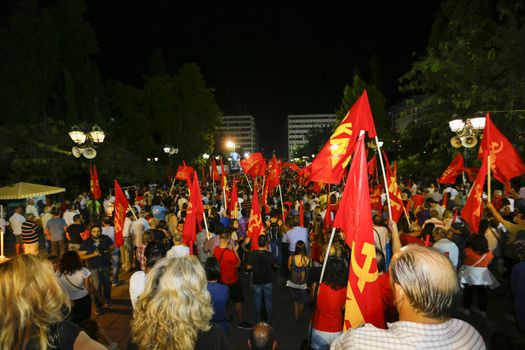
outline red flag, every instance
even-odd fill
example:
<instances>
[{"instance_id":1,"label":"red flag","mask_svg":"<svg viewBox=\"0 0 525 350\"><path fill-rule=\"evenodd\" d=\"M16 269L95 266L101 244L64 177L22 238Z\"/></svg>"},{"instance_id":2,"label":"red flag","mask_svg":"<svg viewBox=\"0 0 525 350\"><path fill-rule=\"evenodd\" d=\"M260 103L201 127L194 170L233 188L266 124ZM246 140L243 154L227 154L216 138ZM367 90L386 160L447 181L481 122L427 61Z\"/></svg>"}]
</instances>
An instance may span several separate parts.
<instances>
[{"instance_id":1,"label":"red flag","mask_svg":"<svg viewBox=\"0 0 525 350\"><path fill-rule=\"evenodd\" d=\"M486 152L490 151L490 164L492 176L505 185L506 193L510 192L510 180L515 177L519 176L525 172L525 164L509 141L496 127L491 121L489 113L487 113L486 118L485 127L481 144L478 155L478 159L482 159Z\"/></svg>"},{"instance_id":2,"label":"red flag","mask_svg":"<svg viewBox=\"0 0 525 350\"><path fill-rule=\"evenodd\" d=\"M271 161L268 165L268 177L267 175L268 190L271 192L274 188L278 186L280 182L281 168L277 162L275 155L274 154Z\"/></svg>"},{"instance_id":3,"label":"red flag","mask_svg":"<svg viewBox=\"0 0 525 350\"><path fill-rule=\"evenodd\" d=\"M344 170L350 160L351 155L355 146L358 134L360 130L367 131L369 137L376 137L376 132L368 100L366 89L361 96L351 108L345 117L327 142L313 161L312 164L312 173L311 180L314 181L335 184L339 184L343 175Z\"/></svg>"},{"instance_id":4,"label":"red flag","mask_svg":"<svg viewBox=\"0 0 525 350\"><path fill-rule=\"evenodd\" d=\"M217 181L219 180L219 176L215 159L212 159L212 181Z\"/></svg>"},{"instance_id":5,"label":"red flag","mask_svg":"<svg viewBox=\"0 0 525 350\"><path fill-rule=\"evenodd\" d=\"M455 184L457 176L459 176L464 169L464 159L461 154L457 154L451 163L446 169L437 182L443 184Z\"/></svg>"},{"instance_id":6,"label":"red flag","mask_svg":"<svg viewBox=\"0 0 525 350\"><path fill-rule=\"evenodd\" d=\"M467 173L468 178L471 183L475 181L477 175L480 169L478 168L466 168L462 169Z\"/></svg>"},{"instance_id":7,"label":"red flag","mask_svg":"<svg viewBox=\"0 0 525 350\"><path fill-rule=\"evenodd\" d=\"M262 223L261 211L259 206L257 188L257 184L258 183L254 182L254 189L250 214L248 225L246 232L247 236L251 238L251 250L258 250L258 238L263 228Z\"/></svg>"},{"instance_id":8,"label":"red flag","mask_svg":"<svg viewBox=\"0 0 525 350\"><path fill-rule=\"evenodd\" d=\"M321 192L324 187L324 183L317 182L316 181L312 187L312 190L318 194Z\"/></svg>"},{"instance_id":9,"label":"red flag","mask_svg":"<svg viewBox=\"0 0 525 350\"><path fill-rule=\"evenodd\" d=\"M240 162L244 172L254 178L257 176L264 176L266 162L263 156L260 152L252 153L249 157L245 159Z\"/></svg>"},{"instance_id":10,"label":"red flag","mask_svg":"<svg viewBox=\"0 0 525 350\"><path fill-rule=\"evenodd\" d=\"M310 181L311 172L312 168L312 164L309 164L309 165L300 170L297 177L299 184L303 186L307 185Z\"/></svg>"},{"instance_id":11,"label":"red flag","mask_svg":"<svg viewBox=\"0 0 525 350\"><path fill-rule=\"evenodd\" d=\"M98 200L101 196L101 191L99 183L98 174L97 169L95 164L93 164L93 165L90 169L90 190L93 197L93 199Z\"/></svg>"},{"instance_id":12,"label":"red flag","mask_svg":"<svg viewBox=\"0 0 525 350\"><path fill-rule=\"evenodd\" d=\"M351 266L348 278L344 328L356 328L365 323L371 323L377 327L385 328L381 298L374 241L368 183L367 168L363 133L358 140L354 152L354 159L351 165L341 202L334 221L334 226L342 229L347 243L351 248Z\"/></svg>"},{"instance_id":13,"label":"red flag","mask_svg":"<svg viewBox=\"0 0 525 350\"><path fill-rule=\"evenodd\" d=\"M288 163L283 163L282 166L284 168L289 168L294 171L299 171L299 167L296 163L292 162Z\"/></svg>"},{"instance_id":14,"label":"red flag","mask_svg":"<svg viewBox=\"0 0 525 350\"><path fill-rule=\"evenodd\" d=\"M269 212L269 209L267 200L268 194L268 183L267 180L264 184L263 193L262 191L261 199L262 203L261 203L264 208L266 214L270 213Z\"/></svg>"},{"instance_id":15,"label":"red flag","mask_svg":"<svg viewBox=\"0 0 525 350\"><path fill-rule=\"evenodd\" d=\"M231 218L237 218L238 206L238 194L237 187L236 178L234 175L233 181L231 195L229 209Z\"/></svg>"},{"instance_id":16,"label":"red flag","mask_svg":"<svg viewBox=\"0 0 525 350\"><path fill-rule=\"evenodd\" d=\"M188 181L188 185L190 180L191 181L194 171L193 167L185 165L182 165L178 166L177 172L175 178L179 180L184 180Z\"/></svg>"},{"instance_id":17,"label":"red flag","mask_svg":"<svg viewBox=\"0 0 525 350\"><path fill-rule=\"evenodd\" d=\"M328 192L327 197L327 207L325 215L323 222L323 226L325 231L330 229L332 226L332 217L331 212L332 212L331 208L330 195Z\"/></svg>"},{"instance_id":18,"label":"red flag","mask_svg":"<svg viewBox=\"0 0 525 350\"><path fill-rule=\"evenodd\" d=\"M479 233L479 224L483 214L483 200L482 196L486 177L487 173L488 159L488 153L486 153L482 165L465 203L461 213L461 216L469 226L472 233Z\"/></svg>"},{"instance_id":19,"label":"red flag","mask_svg":"<svg viewBox=\"0 0 525 350\"><path fill-rule=\"evenodd\" d=\"M397 185L396 177L397 169L397 162L394 163L394 170L391 169L386 153L383 152L385 163L385 170L387 179L388 189L388 195L390 199L390 202L392 214L392 220L397 222L401 216L403 212L403 208L402 195L401 191Z\"/></svg>"},{"instance_id":20,"label":"red flag","mask_svg":"<svg viewBox=\"0 0 525 350\"><path fill-rule=\"evenodd\" d=\"M189 202L186 213L186 218L184 223L183 232L183 242L189 246L190 250L190 254L193 254L193 244L196 240L197 222L199 218L202 219L204 210L202 201L202 197L200 191L197 174L194 171L194 177L191 185Z\"/></svg>"},{"instance_id":21,"label":"red flag","mask_svg":"<svg viewBox=\"0 0 525 350\"><path fill-rule=\"evenodd\" d=\"M446 208L446 206L448 199L450 195L450 192L446 192L443 194L442 203L442 207L445 208Z\"/></svg>"},{"instance_id":22,"label":"red flag","mask_svg":"<svg viewBox=\"0 0 525 350\"><path fill-rule=\"evenodd\" d=\"M304 201L300 200L299 214L300 224L301 227L305 227L304 224L304 211L303 202Z\"/></svg>"},{"instance_id":23,"label":"red flag","mask_svg":"<svg viewBox=\"0 0 525 350\"><path fill-rule=\"evenodd\" d=\"M382 208L381 195L383 186L381 185L377 185L373 190L373 192L371 196L370 195L370 200L371 208L374 210L381 216L382 212Z\"/></svg>"},{"instance_id":24,"label":"red flag","mask_svg":"<svg viewBox=\"0 0 525 350\"><path fill-rule=\"evenodd\" d=\"M374 176L376 174L377 168L377 159L376 155L374 155L367 164L368 172L368 173L370 176Z\"/></svg>"},{"instance_id":25,"label":"red flag","mask_svg":"<svg viewBox=\"0 0 525 350\"><path fill-rule=\"evenodd\" d=\"M126 213L129 206L129 203L119 184L115 178L114 183L115 191L114 216L115 244L116 247L120 247L123 243L123 234L124 222L126 217Z\"/></svg>"}]
</instances>

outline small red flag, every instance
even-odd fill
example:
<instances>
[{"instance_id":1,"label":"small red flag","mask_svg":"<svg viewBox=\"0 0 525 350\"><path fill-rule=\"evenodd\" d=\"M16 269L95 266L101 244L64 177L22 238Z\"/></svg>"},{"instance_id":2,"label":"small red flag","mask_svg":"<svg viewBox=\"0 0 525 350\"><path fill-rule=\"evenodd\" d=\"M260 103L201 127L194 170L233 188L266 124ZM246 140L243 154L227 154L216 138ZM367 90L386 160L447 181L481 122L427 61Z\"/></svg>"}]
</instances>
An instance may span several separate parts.
<instances>
[{"instance_id":1,"label":"small red flag","mask_svg":"<svg viewBox=\"0 0 525 350\"><path fill-rule=\"evenodd\" d=\"M257 184L258 183L254 182L254 189L250 214L248 225L246 232L248 237L250 237L251 241L251 250L258 250L258 238L263 228L262 223L261 211L259 206L257 188Z\"/></svg>"},{"instance_id":2,"label":"small red flag","mask_svg":"<svg viewBox=\"0 0 525 350\"><path fill-rule=\"evenodd\" d=\"M374 176L376 174L377 168L377 159L376 155L374 155L367 164L368 172L368 173L370 176Z\"/></svg>"},{"instance_id":3,"label":"small red flag","mask_svg":"<svg viewBox=\"0 0 525 350\"><path fill-rule=\"evenodd\" d=\"M488 153L486 153L481 167L473 184L464 206L461 213L461 216L469 226L470 230L474 233L478 233L479 229L479 224L483 214L483 201L482 196L486 177L488 169Z\"/></svg>"},{"instance_id":4,"label":"small red flag","mask_svg":"<svg viewBox=\"0 0 525 350\"><path fill-rule=\"evenodd\" d=\"M250 175L253 179L257 176L264 176L266 164L266 162L263 156L260 152L256 152L251 154L250 156L240 162L243 169L244 173Z\"/></svg>"},{"instance_id":5,"label":"small red flag","mask_svg":"<svg viewBox=\"0 0 525 350\"><path fill-rule=\"evenodd\" d=\"M332 226L332 217L331 212L332 212L331 208L330 195L328 192L327 197L327 207L325 215L323 222L323 226L325 231L329 230Z\"/></svg>"},{"instance_id":6,"label":"small red flag","mask_svg":"<svg viewBox=\"0 0 525 350\"><path fill-rule=\"evenodd\" d=\"M396 178L397 168L397 164L395 161L393 170L391 169L386 153L383 152L385 163L385 170L387 179L388 189L388 195L390 199L390 202L392 214L392 220L396 222L399 220L403 211L402 193L397 184Z\"/></svg>"},{"instance_id":7,"label":"small red flag","mask_svg":"<svg viewBox=\"0 0 525 350\"><path fill-rule=\"evenodd\" d=\"M115 178L114 183L115 194L114 215L115 246L120 247L123 243L123 234L124 222L126 217L126 213L129 206L129 203L119 184Z\"/></svg>"},{"instance_id":8,"label":"small red flag","mask_svg":"<svg viewBox=\"0 0 525 350\"><path fill-rule=\"evenodd\" d=\"M186 218L184 223L183 232L183 242L189 246L190 250L190 254L193 254L193 244L196 240L197 222L202 220L204 209L202 201L198 179L196 172L194 172L193 180L191 184L190 197L186 213Z\"/></svg>"},{"instance_id":9,"label":"small red flag","mask_svg":"<svg viewBox=\"0 0 525 350\"><path fill-rule=\"evenodd\" d=\"M238 195L236 178L234 175L233 181L231 195L229 209L230 213L230 217L235 219L237 218L238 206Z\"/></svg>"},{"instance_id":10,"label":"small red flag","mask_svg":"<svg viewBox=\"0 0 525 350\"><path fill-rule=\"evenodd\" d=\"M98 174L97 169L95 164L93 164L90 168L90 190L92 195L95 200L98 200L101 196L101 191L99 183Z\"/></svg>"},{"instance_id":11,"label":"small red flag","mask_svg":"<svg viewBox=\"0 0 525 350\"><path fill-rule=\"evenodd\" d=\"M303 186L307 185L310 181L311 172L312 168L312 164L309 164L309 165L303 168L299 171L297 179L299 184Z\"/></svg>"},{"instance_id":12,"label":"small red flag","mask_svg":"<svg viewBox=\"0 0 525 350\"><path fill-rule=\"evenodd\" d=\"M381 298L374 241L368 183L367 168L363 133L358 140L354 152L354 156L348 176L340 205L334 221L334 227L342 228L346 242L351 248L351 267L349 272L345 310L344 327L346 329L359 327L365 323L372 323L375 327L385 328Z\"/></svg>"},{"instance_id":13,"label":"small red flag","mask_svg":"<svg viewBox=\"0 0 525 350\"><path fill-rule=\"evenodd\" d=\"M478 155L478 159L483 159L484 155L490 152L490 164L492 176L505 185L506 193L510 192L510 180L515 177L519 176L525 172L525 164L509 141L497 128L491 121L489 113L487 112L486 117L485 127L481 144Z\"/></svg>"},{"instance_id":14,"label":"small red flag","mask_svg":"<svg viewBox=\"0 0 525 350\"><path fill-rule=\"evenodd\" d=\"M304 211L303 202L304 201L300 200L299 214L300 224L301 227L305 227L304 224Z\"/></svg>"},{"instance_id":15,"label":"small red flag","mask_svg":"<svg viewBox=\"0 0 525 350\"><path fill-rule=\"evenodd\" d=\"M217 181L219 180L219 176L217 167L215 159L212 159L212 181Z\"/></svg>"},{"instance_id":16,"label":"small red flag","mask_svg":"<svg viewBox=\"0 0 525 350\"><path fill-rule=\"evenodd\" d=\"M312 172L311 181L322 182L332 184L339 184L343 175L345 169L350 160L351 155L355 146L359 131L363 130L368 132L368 136L372 138L377 136L369 104L366 89L348 112L347 114L330 138L312 162Z\"/></svg>"},{"instance_id":17,"label":"small red flag","mask_svg":"<svg viewBox=\"0 0 525 350\"><path fill-rule=\"evenodd\" d=\"M194 171L193 167L189 166L185 165L182 165L178 166L177 172L175 178L179 180L182 180L191 181L191 178L194 172Z\"/></svg>"},{"instance_id":18,"label":"small red flag","mask_svg":"<svg viewBox=\"0 0 525 350\"><path fill-rule=\"evenodd\" d=\"M437 182L443 184L455 184L457 176L459 176L464 169L464 159L461 154L457 154L451 163L446 169Z\"/></svg>"},{"instance_id":19,"label":"small red flag","mask_svg":"<svg viewBox=\"0 0 525 350\"><path fill-rule=\"evenodd\" d=\"M279 164L278 164L275 156L274 154L271 161L268 165L268 177L267 175L268 190L271 192L274 188L278 186L280 182L281 168Z\"/></svg>"}]
</instances>

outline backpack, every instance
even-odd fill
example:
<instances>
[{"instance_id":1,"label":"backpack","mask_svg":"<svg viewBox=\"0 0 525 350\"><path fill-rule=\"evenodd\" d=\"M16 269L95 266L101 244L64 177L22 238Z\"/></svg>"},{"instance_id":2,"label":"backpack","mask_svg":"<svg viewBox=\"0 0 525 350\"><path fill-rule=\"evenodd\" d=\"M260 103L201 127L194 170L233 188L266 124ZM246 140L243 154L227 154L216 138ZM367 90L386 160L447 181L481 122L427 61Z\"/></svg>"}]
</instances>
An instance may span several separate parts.
<instances>
[{"instance_id":1,"label":"backpack","mask_svg":"<svg viewBox=\"0 0 525 350\"><path fill-rule=\"evenodd\" d=\"M306 284L307 280L307 266L300 266L300 267L295 264L295 259L296 258L292 257L292 261L290 275L290 281L295 284L297 285L301 285Z\"/></svg>"},{"instance_id":2,"label":"backpack","mask_svg":"<svg viewBox=\"0 0 525 350\"><path fill-rule=\"evenodd\" d=\"M279 226L277 222L271 222L269 228L269 236L270 240L277 240L278 238L279 230Z\"/></svg>"}]
</instances>

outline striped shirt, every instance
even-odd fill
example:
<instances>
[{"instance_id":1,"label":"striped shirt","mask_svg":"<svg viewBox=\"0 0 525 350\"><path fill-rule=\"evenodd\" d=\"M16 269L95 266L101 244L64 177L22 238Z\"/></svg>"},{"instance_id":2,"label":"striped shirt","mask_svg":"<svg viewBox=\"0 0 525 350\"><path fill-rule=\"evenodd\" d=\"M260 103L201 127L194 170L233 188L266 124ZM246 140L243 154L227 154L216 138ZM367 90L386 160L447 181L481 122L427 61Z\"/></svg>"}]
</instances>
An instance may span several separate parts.
<instances>
[{"instance_id":1,"label":"striped shirt","mask_svg":"<svg viewBox=\"0 0 525 350\"><path fill-rule=\"evenodd\" d=\"M396 350L425 349L466 349L479 350L486 349L484 342L480 334L469 324L461 320L452 318L445 322L438 324L425 324L403 321L388 324L387 330L377 328L372 325L368 324L360 328L353 329L339 336L331 345L331 350L354 349L375 349Z\"/></svg>"},{"instance_id":2,"label":"striped shirt","mask_svg":"<svg viewBox=\"0 0 525 350\"><path fill-rule=\"evenodd\" d=\"M36 243L40 240L39 239L37 231L38 226L37 224L30 221L25 221L21 226L23 242L26 244Z\"/></svg>"}]
</instances>

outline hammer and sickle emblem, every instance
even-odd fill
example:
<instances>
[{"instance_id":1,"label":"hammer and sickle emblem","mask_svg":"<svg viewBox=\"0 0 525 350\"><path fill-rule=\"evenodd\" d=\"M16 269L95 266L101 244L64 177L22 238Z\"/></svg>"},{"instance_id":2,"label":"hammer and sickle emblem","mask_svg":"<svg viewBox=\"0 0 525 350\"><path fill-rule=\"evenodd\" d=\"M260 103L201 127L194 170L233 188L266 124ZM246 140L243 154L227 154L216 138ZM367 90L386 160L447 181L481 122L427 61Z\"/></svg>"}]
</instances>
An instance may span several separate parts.
<instances>
[{"instance_id":1,"label":"hammer and sickle emblem","mask_svg":"<svg viewBox=\"0 0 525 350\"><path fill-rule=\"evenodd\" d=\"M340 156L346 152L349 142L349 138L353 134L352 127L352 122L347 122L339 125L333 134L330 139L330 149L332 157L332 167L335 167L339 160ZM345 164L343 166L347 165L350 159L349 157L345 160ZM336 138L343 134L346 134L348 137Z\"/></svg>"},{"instance_id":2,"label":"hammer and sickle emblem","mask_svg":"<svg viewBox=\"0 0 525 350\"><path fill-rule=\"evenodd\" d=\"M370 272L371 265L376 256L375 246L367 242L364 243L361 253L366 256L363 266L359 266L356 260L354 251L355 247L355 242L353 242L352 246L351 261L351 265L355 275L358 276L358 281L357 285L361 293L362 293L366 283L373 282L378 279L378 274L377 270L373 273Z\"/></svg>"},{"instance_id":3,"label":"hammer and sickle emblem","mask_svg":"<svg viewBox=\"0 0 525 350\"><path fill-rule=\"evenodd\" d=\"M474 198L481 198L482 193L481 188L482 187L478 184L476 184L474 188L474 194L473 192ZM476 217L481 217L481 207L482 206L478 205L473 212L473 215Z\"/></svg>"}]
</instances>

